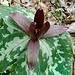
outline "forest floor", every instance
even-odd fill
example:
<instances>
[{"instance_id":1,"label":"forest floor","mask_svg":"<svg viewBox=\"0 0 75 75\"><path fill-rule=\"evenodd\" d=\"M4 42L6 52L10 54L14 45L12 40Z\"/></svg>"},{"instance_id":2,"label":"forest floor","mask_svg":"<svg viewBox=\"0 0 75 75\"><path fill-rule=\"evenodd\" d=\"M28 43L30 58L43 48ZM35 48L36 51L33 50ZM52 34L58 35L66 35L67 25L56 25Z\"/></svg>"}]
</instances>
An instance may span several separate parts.
<instances>
[{"instance_id":1,"label":"forest floor","mask_svg":"<svg viewBox=\"0 0 75 75\"><path fill-rule=\"evenodd\" d=\"M8 5L9 6L16 5L20 5L21 6L32 10L35 11L39 8L42 8L44 10L45 16L45 20L47 20L52 24L61 24L66 26L69 27L68 33L69 32L72 38L73 44L73 59L74 57L73 64L73 75L74 75L75 71L75 0L0 0L0 4Z\"/></svg>"}]
</instances>

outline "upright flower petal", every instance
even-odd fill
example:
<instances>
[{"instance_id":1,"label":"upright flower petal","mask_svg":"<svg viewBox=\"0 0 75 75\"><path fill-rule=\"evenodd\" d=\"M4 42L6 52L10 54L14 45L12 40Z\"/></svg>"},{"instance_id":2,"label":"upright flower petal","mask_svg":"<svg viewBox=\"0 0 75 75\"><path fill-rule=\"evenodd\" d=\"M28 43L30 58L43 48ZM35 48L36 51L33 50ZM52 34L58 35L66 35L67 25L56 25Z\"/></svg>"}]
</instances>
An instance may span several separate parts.
<instances>
[{"instance_id":1,"label":"upright flower petal","mask_svg":"<svg viewBox=\"0 0 75 75\"><path fill-rule=\"evenodd\" d=\"M31 23L28 18L24 15L20 13L14 12L15 13L10 13L9 15L19 26L28 36L29 28Z\"/></svg>"},{"instance_id":2,"label":"upright flower petal","mask_svg":"<svg viewBox=\"0 0 75 75\"><path fill-rule=\"evenodd\" d=\"M67 31L68 27L63 26L59 25L50 25L50 29L40 38L42 39L49 38L55 36L64 32Z\"/></svg>"},{"instance_id":3,"label":"upright flower petal","mask_svg":"<svg viewBox=\"0 0 75 75\"><path fill-rule=\"evenodd\" d=\"M37 28L42 28L44 21L44 13L42 9L38 9L35 15L34 22L38 23L37 24Z\"/></svg>"},{"instance_id":4,"label":"upright flower petal","mask_svg":"<svg viewBox=\"0 0 75 75\"><path fill-rule=\"evenodd\" d=\"M40 29L40 30L37 34L36 38L38 39L39 38L43 36L41 35L43 35L47 32L50 27L50 23L48 21L44 24L43 25L42 29Z\"/></svg>"},{"instance_id":5,"label":"upright flower petal","mask_svg":"<svg viewBox=\"0 0 75 75\"><path fill-rule=\"evenodd\" d=\"M34 33L36 26L36 22L32 22L30 25L29 34L32 39L35 40L36 38L34 34Z\"/></svg>"},{"instance_id":6,"label":"upright flower petal","mask_svg":"<svg viewBox=\"0 0 75 75\"><path fill-rule=\"evenodd\" d=\"M39 41L37 40L38 41L29 40L27 52L27 57L28 65L30 70L33 70L36 64L39 52Z\"/></svg>"}]
</instances>

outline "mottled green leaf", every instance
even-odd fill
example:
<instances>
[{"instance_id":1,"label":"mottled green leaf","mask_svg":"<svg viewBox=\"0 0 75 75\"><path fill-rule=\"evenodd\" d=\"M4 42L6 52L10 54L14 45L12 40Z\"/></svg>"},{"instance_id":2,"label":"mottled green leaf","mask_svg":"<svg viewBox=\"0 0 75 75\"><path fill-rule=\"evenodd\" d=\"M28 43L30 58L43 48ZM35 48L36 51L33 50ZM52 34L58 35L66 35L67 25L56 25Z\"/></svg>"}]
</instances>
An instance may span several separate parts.
<instances>
[{"instance_id":1,"label":"mottled green leaf","mask_svg":"<svg viewBox=\"0 0 75 75\"><path fill-rule=\"evenodd\" d=\"M10 64L11 66L16 60L17 62L17 58L21 53L27 49L27 44L29 39L28 35L27 37L24 33L19 32L16 30L12 28L11 28L5 24L3 20L1 18L0 21L2 20L2 22L0 22L1 23L0 26L0 39L1 37L0 42L0 72L2 72L8 68L9 68Z\"/></svg>"},{"instance_id":2,"label":"mottled green leaf","mask_svg":"<svg viewBox=\"0 0 75 75\"><path fill-rule=\"evenodd\" d=\"M21 57L18 61L17 63L16 63L12 66L10 71L13 72L11 75L21 75L21 74L25 75L23 74L28 75L72 75L72 62L73 58L72 47L72 43L70 35L69 36L68 32L66 32L58 36L52 38L40 40L40 49L38 61L36 66L33 71L30 71L28 67L26 59L27 59L26 56L25 52L22 57L22 54ZM21 68L22 70L22 71L20 70Z\"/></svg>"}]
</instances>

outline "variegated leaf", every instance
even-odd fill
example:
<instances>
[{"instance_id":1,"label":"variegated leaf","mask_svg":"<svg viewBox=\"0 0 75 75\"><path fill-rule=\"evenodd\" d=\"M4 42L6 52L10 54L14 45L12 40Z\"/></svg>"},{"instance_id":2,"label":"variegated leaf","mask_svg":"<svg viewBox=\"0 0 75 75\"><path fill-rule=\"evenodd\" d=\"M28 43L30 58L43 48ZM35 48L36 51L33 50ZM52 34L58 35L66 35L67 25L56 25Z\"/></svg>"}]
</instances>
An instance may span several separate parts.
<instances>
[{"instance_id":1,"label":"variegated leaf","mask_svg":"<svg viewBox=\"0 0 75 75\"><path fill-rule=\"evenodd\" d=\"M0 19L0 39L1 37L0 42L0 72L2 72L7 69L8 69L10 65L12 65L15 61L16 63L17 59L21 53L25 51L27 48L27 44L29 39L28 35L27 37L24 33L19 32L16 30L12 28L11 28L4 23L2 19Z\"/></svg>"},{"instance_id":2,"label":"variegated leaf","mask_svg":"<svg viewBox=\"0 0 75 75\"><path fill-rule=\"evenodd\" d=\"M28 67L26 59L27 59L26 56L26 54L23 55L18 61L19 62L17 62L12 66L10 71L12 72L13 71L12 75L21 75L21 74L25 75L23 74L28 75L72 75L72 62L73 58L72 47L72 41L70 35L69 36L68 32L66 32L58 36L46 39L44 39L40 40L40 49L38 61L36 66L33 71L30 71Z\"/></svg>"}]
</instances>

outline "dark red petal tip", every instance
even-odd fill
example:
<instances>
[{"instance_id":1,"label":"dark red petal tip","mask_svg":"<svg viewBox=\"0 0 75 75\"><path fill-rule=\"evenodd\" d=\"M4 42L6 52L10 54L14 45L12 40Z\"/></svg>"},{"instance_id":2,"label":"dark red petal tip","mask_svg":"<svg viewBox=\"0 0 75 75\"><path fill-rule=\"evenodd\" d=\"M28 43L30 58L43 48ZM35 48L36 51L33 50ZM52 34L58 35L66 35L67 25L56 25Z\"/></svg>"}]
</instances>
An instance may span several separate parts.
<instances>
[{"instance_id":1,"label":"dark red petal tip","mask_svg":"<svg viewBox=\"0 0 75 75\"><path fill-rule=\"evenodd\" d=\"M32 69L33 71L34 67L33 63L29 62L31 63L28 63L28 66L31 71Z\"/></svg>"},{"instance_id":2,"label":"dark red petal tip","mask_svg":"<svg viewBox=\"0 0 75 75\"><path fill-rule=\"evenodd\" d=\"M15 16L15 14L13 13L9 13L10 18L11 16Z\"/></svg>"},{"instance_id":3,"label":"dark red petal tip","mask_svg":"<svg viewBox=\"0 0 75 75\"><path fill-rule=\"evenodd\" d=\"M38 9L36 13L34 18L34 22L38 23L37 24L37 28L42 28L44 21L44 14L43 9Z\"/></svg>"}]
</instances>

